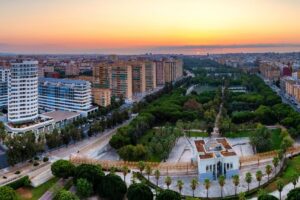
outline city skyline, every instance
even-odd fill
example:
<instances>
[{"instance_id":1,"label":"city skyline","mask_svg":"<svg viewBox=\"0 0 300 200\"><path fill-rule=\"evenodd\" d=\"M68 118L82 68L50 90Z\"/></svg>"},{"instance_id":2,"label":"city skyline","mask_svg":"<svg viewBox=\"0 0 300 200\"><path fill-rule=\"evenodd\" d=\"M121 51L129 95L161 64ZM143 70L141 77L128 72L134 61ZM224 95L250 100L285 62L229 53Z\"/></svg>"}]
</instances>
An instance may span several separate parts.
<instances>
[{"instance_id":1,"label":"city skyline","mask_svg":"<svg viewBox=\"0 0 300 200\"><path fill-rule=\"evenodd\" d=\"M300 2L293 0L282 1L278 0L271 0L261 1L255 0L239 1L235 0L223 1L200 1L196 0L180 1L167 0L162 2L157 0L151 1L124 0L106 1L89 0L85 1L55 0L51 1L19 0L11 1L1 0L0 17L1 28L0 35L0 52L17 53L107 53L128 54L152 52L157 53L171 53L204 54L208 52L223 52L221 49L233 49L224 52L240 52L247 48L249 52L278 51L300 51L300 27L296 25L300 15L298 11L300 7Z\"/></svg>"}]
</instances>

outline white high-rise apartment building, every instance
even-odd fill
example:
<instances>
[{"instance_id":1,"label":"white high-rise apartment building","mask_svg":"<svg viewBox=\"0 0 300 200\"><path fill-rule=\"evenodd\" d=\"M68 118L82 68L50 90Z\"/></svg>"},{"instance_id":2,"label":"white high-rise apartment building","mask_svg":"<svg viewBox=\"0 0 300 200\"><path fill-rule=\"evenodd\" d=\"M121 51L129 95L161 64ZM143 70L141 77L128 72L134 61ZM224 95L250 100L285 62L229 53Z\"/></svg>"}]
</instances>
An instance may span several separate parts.
<instances>
[{"instance_id":1,"label":"white high-rise apartment building","mask_svg":"<svg viewBox=\"0 0 300 200\"><path fill-rule=\"evenodd\" d=\"M8 88L8 121L12 123L23 123L35 120L38 116L38 61L23 61L10 64L12 65L10 70L11 74L9 81Z\"/></svg>"},{"instance_id":2,"label":"white high-rise apartment building","mask_svg":"<svg viewBox=\"0 0 300 200\"><path fill-rule=\"evenodd\" d=\"M7 106L8 100L8 82L10 74L10 70L9 69L1 68L0 66L0 108L4 106Z\"/></svg>"}]
</instances>

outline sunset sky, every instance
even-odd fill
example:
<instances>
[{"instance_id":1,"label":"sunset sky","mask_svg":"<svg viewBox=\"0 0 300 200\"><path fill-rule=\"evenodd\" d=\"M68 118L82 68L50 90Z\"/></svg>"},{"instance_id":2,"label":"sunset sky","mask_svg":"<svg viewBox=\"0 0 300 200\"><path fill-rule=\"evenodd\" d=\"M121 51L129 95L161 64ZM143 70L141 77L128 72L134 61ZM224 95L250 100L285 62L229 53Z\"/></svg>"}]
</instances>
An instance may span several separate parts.
<instances>
[{"instance_id":1,"label":"sunset sky","mask_svg":"<svg viewBox=\"0 0 300 200\"><path fill-rule=\"evenodd\" d=\"M68 53L117 52L126 49L141 49L180 46L215 45L269 44L300 44L300 0L0 0L0 52L35 53Z\"/></svg>"}]
</instances>

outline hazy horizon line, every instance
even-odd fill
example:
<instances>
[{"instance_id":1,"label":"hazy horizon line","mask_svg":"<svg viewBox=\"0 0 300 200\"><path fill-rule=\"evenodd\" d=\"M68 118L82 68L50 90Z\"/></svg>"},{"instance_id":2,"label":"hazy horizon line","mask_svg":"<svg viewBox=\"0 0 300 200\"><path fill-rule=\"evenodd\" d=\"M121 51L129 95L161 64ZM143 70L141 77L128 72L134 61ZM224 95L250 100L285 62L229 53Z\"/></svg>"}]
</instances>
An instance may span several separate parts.
<instances>
[{"instance_id":1,"label":"hazy horizon line","mask_svg":"<svg viewBox=\"0 0 300 200\"><path fill-rule=\"evenodd\" d=\"M31 45L31 50L11 50L5 51L3 48L15 47L19 45L12 45L4 43L0 43L0 54L22 54L26 55L30 54L34 55L53 54L85 54L101 54L105 55L114 54L119 54L126 55L126 51L128 51L128 55L136 54L140 54L153 53L150 51L154 51L153 54L185 54L183 53L171 53L173 52L165 53L158 53L159 51L192 50L206 50L229 49L250 48L248 49L257 48L257 49L264 48L298 48L300 52L300 43L267 43L245 44L228 44L224 45L220 44L220 45L216 44L208 45L180 45L152 46L134 46L130 47L110 48L104 48L82 49L76 49L78 48L70 49L62 49L64 45L54 45L47 44ZM48 49L42 50L37 50L41 47L47 47L45 46L50 45L52 50ZM238 53L248 53L246 52L235 52ZM273 52L272 50L265 52ZM137 51L134 53L131 51ZM19 46L24 46L23 44ZM257 53L262 53L261 51ZM213 54L218 54L217 52ZM57 49L57 52L54 51Z\"/></svg>"}]
</instances>

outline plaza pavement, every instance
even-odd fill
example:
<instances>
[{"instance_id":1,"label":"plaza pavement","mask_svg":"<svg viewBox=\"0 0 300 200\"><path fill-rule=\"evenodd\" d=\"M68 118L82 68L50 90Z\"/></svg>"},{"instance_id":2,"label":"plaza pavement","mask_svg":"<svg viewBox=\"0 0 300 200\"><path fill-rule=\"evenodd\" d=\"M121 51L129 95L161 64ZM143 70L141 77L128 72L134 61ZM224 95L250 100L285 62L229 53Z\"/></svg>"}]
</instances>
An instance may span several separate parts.
<instances>
[{"instance_id":1,"label":"plaza pavement","mask_svg":"<svg viewBox=\"0 0 300 200\"><path fill-rule=\"evenodd\" d=\"M264 175L262 179L261 184L267 182L267 176L265 173L265 167L267 164L271 164L271 161L263 163L261 163L260 166L256 165L246 166L248 167L243 167L240 171L240 183L238 187L237 188L237 193L243 192L247 191L248 185L245 181L245 174L249 171L252 175L252 181L249 187L251 189L258 187L258 182L256 181L255 174L258 169L262 171ZM190 187L190 183L193 178L194 180L194 178L198 180L198 176L196 175L184 175L180 176L171 176L172 180L172 185L171 183L170 189L177 191L178 191L177 186L176 188L177 180L181 180L184 182L184 186L182 192L182 194L192 196L192 191ZM220 197L221 195L221 188L219 185L217 180L215 181L211 181L211 186L209 190L209 197ZM235 188L232 182L232 179L226 179L226 183L223 189L223 195L225 196L234 195L235 190L233 189ZM203 182L200 182L195 192L195 196L198 197L206 197L206 190L203 184ZM159 181L159 186L162 188L167 188L167 187L164 182L164 180L166 176L162 176ZM151 175L150 181L156 184L156 179L152 176ZM275 176L273 172L270 177L270 179ZM278 173L279 169L278 167L277 171Z\"/></svg>"}]
</instances>

